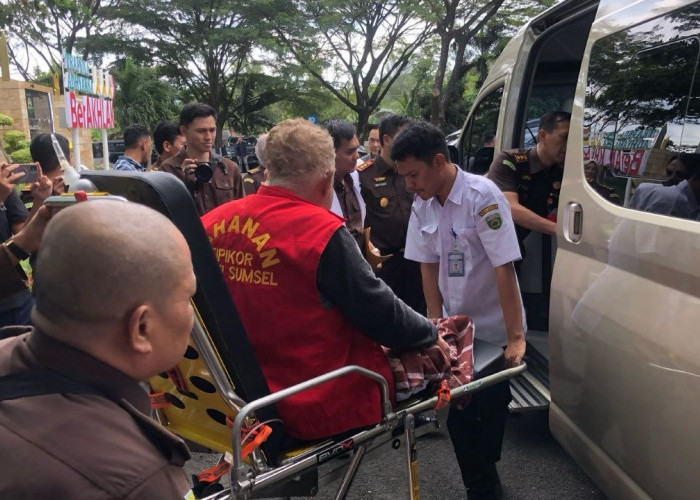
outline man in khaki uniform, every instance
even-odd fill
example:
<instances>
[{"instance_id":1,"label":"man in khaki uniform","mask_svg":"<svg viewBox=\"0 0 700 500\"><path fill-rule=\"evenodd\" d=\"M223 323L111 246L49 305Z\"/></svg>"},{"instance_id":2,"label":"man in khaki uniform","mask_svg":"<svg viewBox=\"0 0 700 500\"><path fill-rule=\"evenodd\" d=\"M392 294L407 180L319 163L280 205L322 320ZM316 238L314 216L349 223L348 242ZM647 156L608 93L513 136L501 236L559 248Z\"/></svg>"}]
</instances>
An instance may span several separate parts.
<instances>
[{"instance_id":1,"label":"man in khaki uniform","mask_svg":"<svg viewBox=\"0 0 700 500\"><path fill-rule=\"evenodd\" d=\"M139 382L174 366L185 352L193 321L191 298L197 288L187 242L170 221L153 210L136 204L103 200L86 202L64 209L52 218L43 237L38 258L35 287L36 305L32 313L33 330L0 341L0 470L0 498L122 498L126 499L191 498L189 482L181 467L190 456L184 443L150 418L149 398Z\"/></svg>"},{"instance_id":2,"label":"man in khaki uniform","mask_svg":"<svg viewBox=\"0 0 700 500\"><path fill-rule=\"evenodd\" d=\"M357 167L361 186L361 194L366 206L365 227L371 229L371 242L384 255L391 255L377 272L377 276L387 283L395 294L420 314L426 314L426 306L423 294L419 264L404 258L407 231L414 195L406 190L405 179L396 172L395 165L390 155L392 140L412 122L407 116L389 115L379 123L379 138L381 142L381 149L378 156Z\"/></svg>"}]
</instances>

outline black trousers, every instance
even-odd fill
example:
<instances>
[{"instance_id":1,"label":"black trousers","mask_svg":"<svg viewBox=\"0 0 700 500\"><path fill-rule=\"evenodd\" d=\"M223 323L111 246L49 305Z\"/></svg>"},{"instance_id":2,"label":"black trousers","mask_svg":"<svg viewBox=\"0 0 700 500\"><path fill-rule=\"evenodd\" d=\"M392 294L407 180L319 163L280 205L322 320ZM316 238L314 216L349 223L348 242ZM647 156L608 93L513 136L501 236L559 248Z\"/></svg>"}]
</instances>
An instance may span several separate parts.
<instances>
[{"instance_id":1,"label":"black trousers","mask_svg":"<svg viewBox=\"0 0 700 500\"><path fill-rule=\"evenodd\" d=\"M453 407L449 411L447 425L464 483L470 495L478 490L487 491L492 489L498 481L495 464L500 459L506 419L511 398L509 381L506 381L474 393L466 409L460 410Z\"/></svg>"},{"instance_id":2,"label":"black trousers","mask_svg":"<svg viewBox=\"0 0 700 500\"><path fill-rule=\"evenodd\" d=\"M410 307L422 315L426 315L427 309L423 292L420 268L420 263L405 259L401 253L395 252L393 256L382 264L382 268L377 271L376 275L386 283L391 288L395 295L401 299ZM382 251L383 254L392 253L388 251Z\"/></svg>"}]
</instances>

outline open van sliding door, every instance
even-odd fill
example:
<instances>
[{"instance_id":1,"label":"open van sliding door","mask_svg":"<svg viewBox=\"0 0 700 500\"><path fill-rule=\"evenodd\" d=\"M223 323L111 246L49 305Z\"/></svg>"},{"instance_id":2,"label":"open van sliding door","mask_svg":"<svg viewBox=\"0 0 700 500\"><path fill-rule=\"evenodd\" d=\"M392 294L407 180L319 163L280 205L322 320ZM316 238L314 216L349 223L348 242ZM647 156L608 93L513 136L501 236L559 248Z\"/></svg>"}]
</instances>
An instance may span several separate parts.
<instances>
[{"instance_id":1,"label":"open van sliding door","mask_svg":"<svg viewBox=\"0 0 700 500\"><path fill-rule=\"evenodd\" d=\"M515 148L529 149L536 146L535 141L539 119L546 112L560 110L571 111L586 42L598 3L597 1L562 2L530 23L519 51L519 61L513 73L504 116L502 149ZM553 264L556 253L556 242L552 237L532 231L524 241L524 258L519 267L519 281L527 316L528 328L527 373L511 382L513 397L510 411L521 411L545 408L549 405L548 344L550 289Z\"/></svg>"},{"instance_id":2,"label":"open van sliding door","mask_svg":"<svg viewBox=\"0 0 700 500\"><path fill-rule=\"evenodd\" d=\"M539 117L546 112L563 109L570 111L587 38L598 4L598 0L564 0L532 21L512 39L494 64L480 93L460 137L460 166L471 173L485 174L484 164L492 161L494 152L512 148L529 148L534 146ZM547 347L547 340L550 280L556 247L551 238L532 233L525 242L527 255L520 267L519 277L527 314L528 327L528 373L512 380L511 387L514 398L511 404L511 412L544 408L549 405ZM485 138L494 126L496 134L493 148L486 147Z\"/></svg>"},{"instance_id":3,"label":"open van sliding door","mask_svg":"<svg viewBox=\"0 0 700 500\"><path fill-rule=\"evenodd\" d=\"M700 2L660 1L615 2L603 0L592 28L576 92L559 208L560 232L552 285L550 316L550 427L555 437L610 498L691 498L700 490L700 431L700 334L700 223L697 204L700 192L691 190L691 184L644 186L662 181L668 161L680 153L700 153ZM680 194L665 208L654 202L673 192Z\"/></svg>"}]
</instances>

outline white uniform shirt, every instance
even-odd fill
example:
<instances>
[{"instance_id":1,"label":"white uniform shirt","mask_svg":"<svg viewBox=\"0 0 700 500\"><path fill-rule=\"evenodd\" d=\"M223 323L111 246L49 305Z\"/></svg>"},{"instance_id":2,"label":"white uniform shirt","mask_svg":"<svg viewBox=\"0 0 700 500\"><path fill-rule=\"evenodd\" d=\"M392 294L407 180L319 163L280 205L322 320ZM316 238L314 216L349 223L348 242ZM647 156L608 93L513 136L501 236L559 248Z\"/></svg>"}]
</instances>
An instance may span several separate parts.
<instances>
[{"instance_id":1,"label":"white uniform shirt","mask_svg":"<svg viewBox=\"0 0 700 500\"><path fill-rule=\"evenodd\" d=\"M476 337L504 347L507 343L507 334L496 282L495 267L521 259L521 255L509 206L503 194L492 181L484 177L470 174L458 169L456 180L443 207L434 197L426 201L416 197L410 218L404 258L425 263L439 263L439 287L443 300L443 306L447 315L465 314L473 318ZM448 258L451 251L464 253L464 276L448 276ZM526 331L525 314L523 309L523 332Z\"/></svg>"},{"instance_id":2,"label":"white uniform shirt","mask_svg":"<svg viewBox=\"0 0 700 500\"><path fill-rule=\"evenodd\" d=\"M350 173L353 181L353 189L360 208L362 224L364 229L364 222L366 214L366 207L360 189L359 172L354 171ZM344 217L340 203L336 192L333 189L333 197L332 201L331 212L341 217Z\"/></svg>"}]
</instances>

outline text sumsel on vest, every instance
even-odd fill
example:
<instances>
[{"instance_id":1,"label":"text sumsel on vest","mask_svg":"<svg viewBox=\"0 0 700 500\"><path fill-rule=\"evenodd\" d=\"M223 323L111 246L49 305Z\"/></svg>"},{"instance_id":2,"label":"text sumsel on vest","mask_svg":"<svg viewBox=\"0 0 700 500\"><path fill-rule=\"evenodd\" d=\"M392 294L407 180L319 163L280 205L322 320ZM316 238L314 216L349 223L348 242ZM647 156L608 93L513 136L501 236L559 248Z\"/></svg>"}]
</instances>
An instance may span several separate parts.
<instances>
[{"instance_id":1,"label":"text sumsel on vest","mask_svg":"<svg viewBox=\"0 0 700 500\"><path fill-rule=\"evenodd\" d=\"M229 233L244 234L255 247L258 258L251 252L242 250L214 247L214 252L222 272L227 280L270 286L278 286L274 276L274 271L266 269L274 266L280 262L275 248L265 249L266 244L270 238L269 233L256 234L259 224L248 216L242 226L239 215L235 215L229 219L223 219L214 225L212 244L219 237Z\"/></svg>"}]
</instances>

